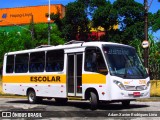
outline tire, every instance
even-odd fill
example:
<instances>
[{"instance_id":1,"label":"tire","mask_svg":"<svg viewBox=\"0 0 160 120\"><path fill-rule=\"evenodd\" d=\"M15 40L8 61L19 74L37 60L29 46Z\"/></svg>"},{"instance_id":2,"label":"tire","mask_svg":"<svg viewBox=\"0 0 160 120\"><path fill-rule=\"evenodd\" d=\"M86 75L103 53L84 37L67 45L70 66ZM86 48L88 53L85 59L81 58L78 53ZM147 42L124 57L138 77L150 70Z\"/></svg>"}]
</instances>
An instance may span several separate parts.
<instances>
[{"instance_id":1,"label":"tire","mask_svg":"<svg viewBox=\"0 0 160 120\"><path fill-rule=\"evenodd\" d=\"M130 105L130 101L128 100L126 101L122 101L122 105L125 107L129 107Z\"/></svg>"},{"instance_id":2,"label":"tire","mask_svg":"<svg viewBox=\"0 0 160 120\"><path fill-rule=\"evenodd\" d=\"M28 101L31 105L32 104L36 103L38 99L37 100L36 94L34 90L29 90L28 95L27 93ZM40 99L39 98L39 100L40 100Z\"/></svg>"},{"instance_id":3,"label":"tire","mask_svg":"<svg viewBox=\"0 0 160 120\"><path fill-rule=\"evenodd\" d=\"M55 98L55 101L60 104L64 104L67 103L68 99L66 98Z\"/></svg>"},{"instance_id":4,"label":"tire","mask_svg":"<svg viewBox=\"0 0 160 120\"><path fill-rule=\"evenodd\" d=\"M93 110L97 109L98 103L98 99L97 95L93 92L90 92L90 98L89 96L90 106L92 110Z\"/></svg>"}]
</instances>

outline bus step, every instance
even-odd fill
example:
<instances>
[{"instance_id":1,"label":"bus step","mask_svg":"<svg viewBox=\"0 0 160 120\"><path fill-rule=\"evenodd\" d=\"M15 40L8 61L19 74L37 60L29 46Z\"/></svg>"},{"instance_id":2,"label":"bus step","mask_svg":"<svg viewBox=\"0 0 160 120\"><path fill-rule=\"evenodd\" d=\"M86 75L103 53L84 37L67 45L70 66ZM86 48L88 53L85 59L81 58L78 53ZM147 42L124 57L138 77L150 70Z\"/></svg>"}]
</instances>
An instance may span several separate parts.
<instances>
[{"instance_id":1,"label":"bus step","mask_svg":"<svg viewBox=\"0 0 160 120\"><path fill-rule=\"evenodd\" d=\"M82 100L82 97L69 96L68 95L68 99L71 100Z\"/></svg>"}]
</instances>

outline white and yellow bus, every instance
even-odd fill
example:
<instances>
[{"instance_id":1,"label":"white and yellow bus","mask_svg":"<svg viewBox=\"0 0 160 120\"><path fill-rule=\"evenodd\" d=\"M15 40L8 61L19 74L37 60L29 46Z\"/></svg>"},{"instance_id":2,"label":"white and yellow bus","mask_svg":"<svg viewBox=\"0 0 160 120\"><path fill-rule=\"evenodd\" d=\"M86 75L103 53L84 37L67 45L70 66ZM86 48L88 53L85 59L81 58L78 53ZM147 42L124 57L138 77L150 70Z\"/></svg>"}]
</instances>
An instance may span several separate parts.
<instances>
[{"instance_id":1,"label":"white and yellow bus","mask_svg":"<svg viewBox=\"0 0 160 120\"><path fill-rule=\"evenodd\" d=\"M122 105L127 106L130 104L130 101L141 98L150 98L150 79L137 54L135 48L130 46L116 43L106 42L78 42L72 41L64 45L45 47L13 52L6 53L4 56L3 75L3 89L4 93L16 94L21 95L27 95L29 103L33 103L40 102L42 99L47 98L49 99L54 98L58 102L67 102L68 98L75 98L83 100L89 100L92 109L95 109L100 101L116 102L117 101L122 102Z\"/></svg>"}]
</instances>

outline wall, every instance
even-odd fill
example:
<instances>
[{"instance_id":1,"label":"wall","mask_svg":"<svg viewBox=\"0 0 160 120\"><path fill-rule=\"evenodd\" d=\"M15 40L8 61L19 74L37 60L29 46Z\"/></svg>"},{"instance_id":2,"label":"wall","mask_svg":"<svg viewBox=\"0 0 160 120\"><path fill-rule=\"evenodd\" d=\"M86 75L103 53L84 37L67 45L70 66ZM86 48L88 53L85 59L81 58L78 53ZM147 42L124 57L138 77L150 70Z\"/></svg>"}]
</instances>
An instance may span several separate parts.
<instances>
[{"instance_id":1,"label":"wall","mask_svg":"<svg viewBox=\"0 0 160 120\"><path fill-rule=\"evenodd\" d=\"M26 7L12 8L0 9L0 26L11 26L17 24L15 25L29 24L32 20L32 15L33 17L33 18L34 23L44 23L48 22L46 15L48 12L48 5L43 5L45 6L34 6ZM51 5L51 13L57 13L59 11L61 15L61 18L64 17L65 13L65 7L63 5L59 4L55 5Z\"/></svg>"}]
</instances>

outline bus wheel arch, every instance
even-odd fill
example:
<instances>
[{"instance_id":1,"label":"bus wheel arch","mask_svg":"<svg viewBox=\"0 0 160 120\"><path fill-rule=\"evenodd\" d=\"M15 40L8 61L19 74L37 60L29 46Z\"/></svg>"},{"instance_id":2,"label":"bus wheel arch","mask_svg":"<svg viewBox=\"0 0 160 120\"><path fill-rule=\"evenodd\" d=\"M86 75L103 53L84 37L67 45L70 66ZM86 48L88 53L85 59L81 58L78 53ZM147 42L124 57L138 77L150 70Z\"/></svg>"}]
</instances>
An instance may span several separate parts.
<instances>
[{"instance_id":1,"label":"bus wheel arch","mask_svg":"<svg viewBox=\"0 0 160 120\"><path fill-rule=\"evenodd\" d=\"M31 91L35 91L33 88L29 87L26 92L26 95L28 95L28 92Z\"/></svg>"},{"instance_id":2,"label":"bus wheel arch","mask_svg":"<svg viewBox=\"0 0 160 120\"><path fill-rule=\"evenodd\" d=\"M35 90L33 88L28 88L27 91L26 95L27 93L28 102L32 104L42 102L42 97L37 97L36 94Z\"/></svg>"},{"instance_id":3,"label":"bus wheel arch","mask_svg":"<svg viewBox=\"0 0 160 120\"><path fill-rule=\"evenodd\" d=\"M94 92L97 96L98 100L99 98L98 93L96 89L94 88L87 88L85 92L85 99L88 100L90 96L90 92Z\"/></svg>"},{"instance_id":4,"label":"bus wheel arch","mask_svg":"<svg viewBox=\"0 0 160 120\"><path fill-rule=\"evenodd\" d=\"M97 90L94 88L88 88L85 93L85 99L89 100L91 109L94 110L97 108L99 100L99 98Z\"/></svg>"}]
</instances>

